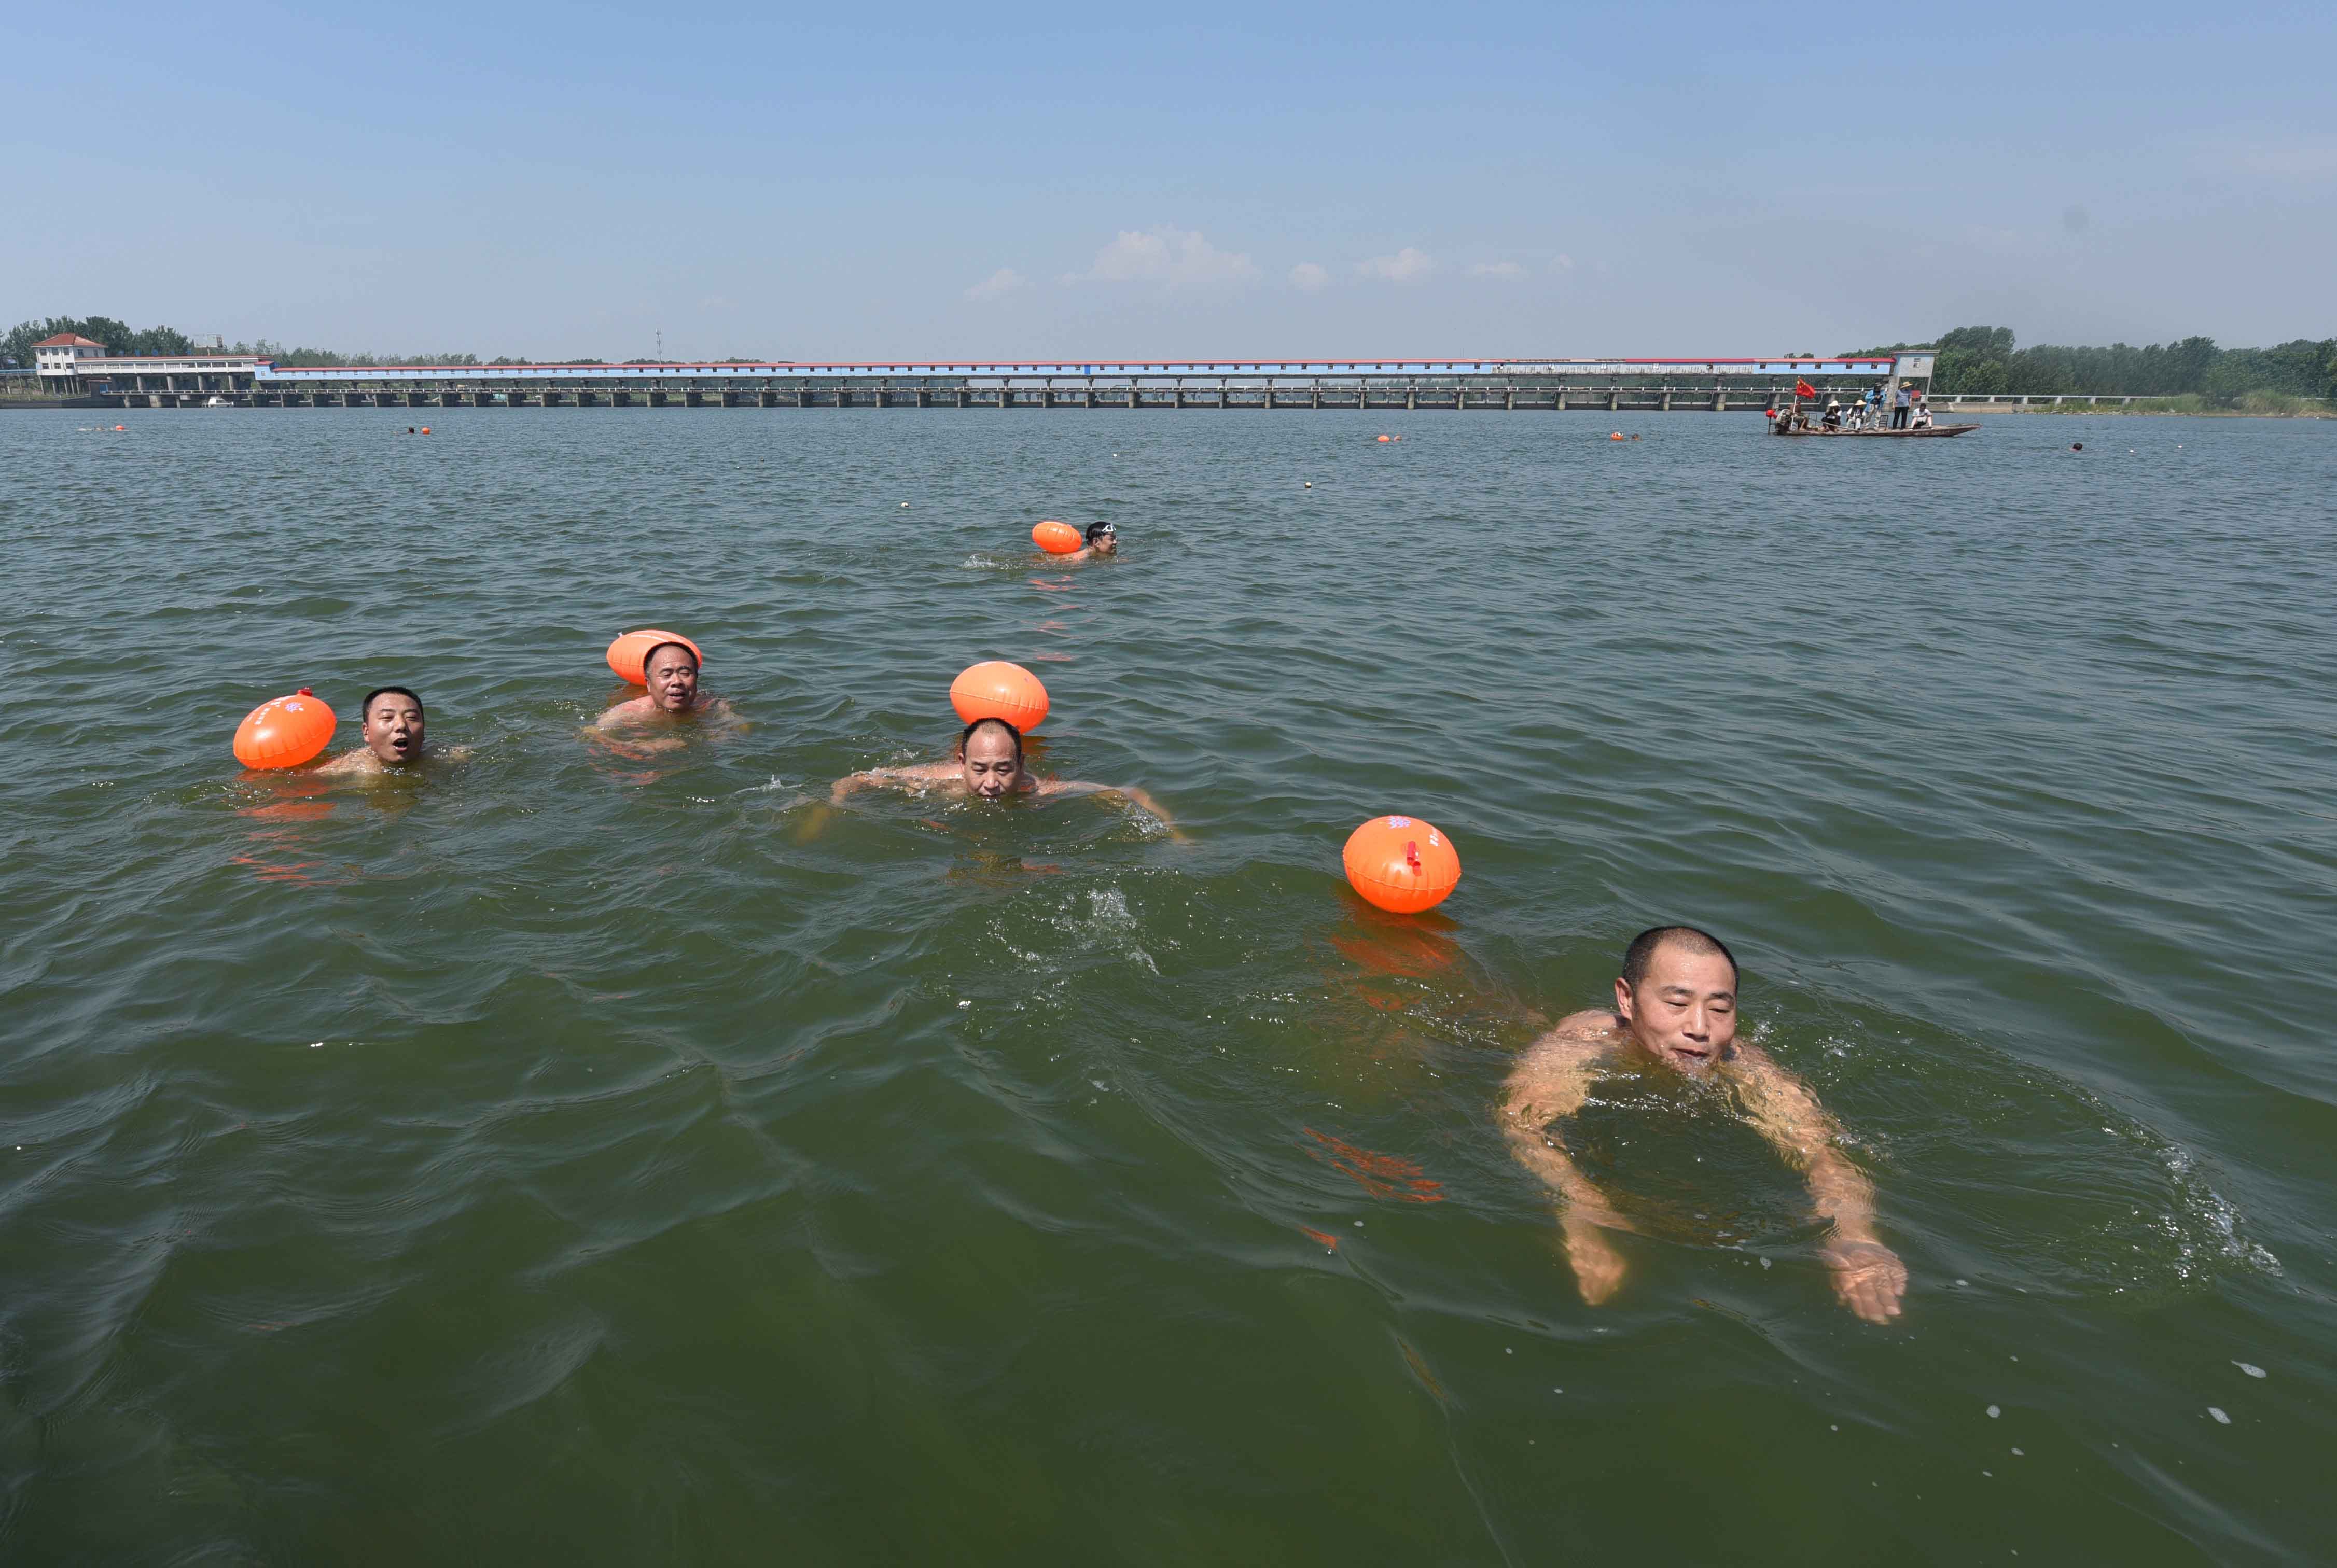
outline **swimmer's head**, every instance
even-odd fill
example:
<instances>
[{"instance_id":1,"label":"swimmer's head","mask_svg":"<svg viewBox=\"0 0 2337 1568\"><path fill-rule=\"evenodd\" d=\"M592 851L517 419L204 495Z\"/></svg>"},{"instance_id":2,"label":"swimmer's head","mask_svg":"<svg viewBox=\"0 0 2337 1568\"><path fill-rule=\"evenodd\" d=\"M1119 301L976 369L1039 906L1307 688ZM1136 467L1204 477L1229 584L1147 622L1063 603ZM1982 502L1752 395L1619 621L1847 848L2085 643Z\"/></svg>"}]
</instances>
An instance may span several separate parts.
<instances>
[{"instance_id":1,"label":"swimmer's head","mask_svg":"<svg viewBox=\"0 0 2337 1568\"><path fill-rule=\"evenodd\" d=\"M1664 926L1643 931L1628 945L1615 989L1617 1013L1638 1043L1666 1066L1693 1076L1704 1076L1725 1059L1736 1030L1737 966L1726 945L1706 931L1688 926Z\"/></svg>"},{"instance_id":2,"label":"swimmer's head","mask_svg":"<svg viewBox=\"0 0 2337 1568\"><path fill-rule=\"evenodd\" d=\"M1084 537L1085 545L1100 554L1111 554L1117 550L1117 527L1109 521L1100 521L1088 525Z\"/></svg>"},{"instance_id":3,"label":"swimmer's head","mask_svg":"<svg viewBox=\"0 0 2337 1568\"><path fill-rule=\"evenodd\" d=\"M967 726L959 739L958 753L963 779L969 793L984 799L999 799L1014 793L1020 784L1023 762L1022 734L1007 721L992 717L979 719Z\"/></svg>"},{"instance_id":4,"label":"swimmer's head","mask_svg":"<svg viewBox=\"0 0 2337 1568\"><path fill-rule=\"evenodd\" d=\"M360 711L363 744L378 758L385 763L406 763L420 757L424 743L425 714L421 699L406 688L393 686L376 689L366 695Z\"/></svg>"},{"instance_id":5,"label":"swimmer's head","mask_svg":"<svg viewBox=\"0 0 2337 1568\"><path fill-rule=\"evenodd\" d=\"M668 642L650 648L643 662L643 681L653 706L662 711L677 713L688 711L695 705L699 680L699 658L686 644Z\"/></svg>"}]
</instances>

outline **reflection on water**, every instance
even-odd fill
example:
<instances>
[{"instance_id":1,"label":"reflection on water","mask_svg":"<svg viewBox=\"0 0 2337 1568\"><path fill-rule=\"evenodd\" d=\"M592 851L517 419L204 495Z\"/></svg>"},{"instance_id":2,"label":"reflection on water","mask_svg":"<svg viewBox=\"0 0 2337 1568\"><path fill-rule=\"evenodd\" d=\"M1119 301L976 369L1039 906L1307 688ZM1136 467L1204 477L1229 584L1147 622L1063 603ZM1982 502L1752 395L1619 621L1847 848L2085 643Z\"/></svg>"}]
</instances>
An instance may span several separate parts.
<instances>
[{"instance_id":1,"label":"reflection on water","mask_svg":"<svg viewBox=\"0 0 2337 1568\"><path fill-rule=\"evenodd\" d=\"M1975 437L1882 452L1762 440L1757 421L1676 416L1635 446L1568 416L1409 415L1384 445L1335 418L970 421L938 414L448 411L429 444L365 412L207 421L143 414L103 443L42 413L0 420L0 455L53 495L14 519L15 648L74 648L43 700L1 706L0 1054L0 1451L11 1561L729 1560L767 1553L775 1515L802 1558L1538 1562L1554 1543L1687 1561L2238 1560L2310 1555L2331 1418L2337 1068L2301 1022L2337 1011L2325 960L2337 673L2325 518L2337 440L2305 423L1996 420ZM1491 1112L1514 1056L1556 1017L1604 998L1623 941L1658 919L1712 926L1745 958L1747 1024L1839 1116L1913 1281L1902 1320L1869 1329L1833 1304L1800 1179L1716 1098L1673 1080L1610 1076L1567 1135L1636 1222L1624 1290L1596 1310L1574 1292L1544 1188L1510 1159ZM986 657L1045 664L1053 706L1033 766L1150 790L1194 842L1110 799L986 806L935 794L826 797L836 777L945 755L952 676ZM253 703L303 683L341 705L399 678L424 689L447 765L369 781L242 774L226 739ZM743 723L600 735L609 637L640 624L687 630ZM1469 878L1437 912L1390 918L1344 888L1337 849L1357 820L1401 808L1452 832ZM1045 512L1115 517L1127 545L1109 570L1060 572L1022 542ZM647 572L635 541L651 512L693 543L687 571ZM363 570L386 541L409 565L390 582Z\"/></svg>"}]
</instances>

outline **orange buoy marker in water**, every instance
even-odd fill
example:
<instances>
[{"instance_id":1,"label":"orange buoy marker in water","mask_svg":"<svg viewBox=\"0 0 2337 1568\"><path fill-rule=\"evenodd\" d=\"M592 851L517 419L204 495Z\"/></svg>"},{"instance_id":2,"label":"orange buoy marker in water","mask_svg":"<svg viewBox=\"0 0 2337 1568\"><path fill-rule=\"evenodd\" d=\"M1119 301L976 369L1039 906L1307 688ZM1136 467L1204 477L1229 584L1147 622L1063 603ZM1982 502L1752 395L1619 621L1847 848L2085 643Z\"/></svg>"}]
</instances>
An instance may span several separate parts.
<instances>
[{"instance_id":1,"label":"orange buoy marker in water","mask_svg":"<svg viewBox=\"0 0 2337 1568\"><path fill-rule=\"evenodd\" d=\"M1623 441L1625 437L1622 433L1618 432L1611 433L1609 438L1610 441L1618 442Z\"/></svg>"},{"instance_id":2,"label":"orange buoy marker in water","mask_svg":"<svg viewBox=\"0 0 2337 1568\"><path fill-rule=\"evenodd\" d=\"M1391 435L1384 433L1376 436L1375 440L1379 443L1389 443L1393 439Z\"/></svg>"},{"instance_id":3,"label":"orange buoy marker in water","mask_svg":"<svg viewBox=\"0 0 2337 1568\"><path fill-rule=\"evenodd\" d=\"M1043 520L1034 526L1032 536L1034 543L1048 553L1060 555L1072 553L1082 548L1084 541L1080 531L1072 525L1058 520Z\"/></svg>"},{"instance_id":4,"label":"orange buoy marker in water","mask_svg":"<svg viewBox=\"0 0 2337 1568\"><path fill-rule=\"evenodd\" d=\"M1355 892L1378 908L1398 913L1418 912L1439 905L1452 891L1462 875L1459 856L1449 840L1431 823L1401 814L1372 818L1354 830L1343 851L1344 870Z\"/></svg>"},{"instance_id":5,"label":"orange buoy marker in water","mask_svg":"<svg viewBox=\"0 0 2337 1568\"><path fill-rule=\"evenodd\" d=\"M296 694L273 699L252 710L240 723L233 740L234 755L245 766L255 769L279 769L298 766L316 757L328 746L337 722L329 705L316 697L310 688L301 687Z\"/></svg>"},{"instance_id":6,"label":"orange buoy marker in water","mask_svg":"<svg viewBox=\"0 0 2337 1568\"><path fill-rule=\"evenodd\" d=\"M1025 734L1037 727L1050 712L1050 697L1041 680L1026 668L1009 661L988 661L972 666L958 676L949 689L952 704L960 719L969 724L983 718L1001 718Z\"/></svg>"},{"instance_id":7,"label":"orange buoy marker in water","mask_svg":"<svg viewBox=\"0 0 2337 1568\"><path fill-rule=\"evenodd\" d=\"M678 643L689 648L699 659L702 669L704 657L694 641L680 634L654 628L628 632L618 637L609 647L606 657L610 667L621 679L636 686L645 685L644 660L652 648L666 643Z\"/></svg>"}]
</instances>

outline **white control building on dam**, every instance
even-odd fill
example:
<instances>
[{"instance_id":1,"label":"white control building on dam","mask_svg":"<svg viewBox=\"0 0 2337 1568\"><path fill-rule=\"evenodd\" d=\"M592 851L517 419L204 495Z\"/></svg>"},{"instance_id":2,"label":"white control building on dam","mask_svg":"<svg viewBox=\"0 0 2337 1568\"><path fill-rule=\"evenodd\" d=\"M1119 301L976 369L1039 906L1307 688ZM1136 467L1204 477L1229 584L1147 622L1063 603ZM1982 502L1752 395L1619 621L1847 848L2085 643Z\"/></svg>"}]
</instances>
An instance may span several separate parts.
<instances>
[{"instance_id":1,"label":"white control building on dam","mask_svg":"<svg viewBox=\"0 0 2337 1568\"><path fill-rule=\"evenodd\" d=\"M1843 398L1903 381L1928 386L1933 364L1930 354L1875 357L1729 359L1413 359L1060 362L659 363L388 366L282 366L258 355L205 353L176 356L112 356L98 346L54 341L39 346L43 385L84 405L110 407L611 407L1523 410L1749 411L1793 399L1798 385Z\"/></svg>"}]
</instances>

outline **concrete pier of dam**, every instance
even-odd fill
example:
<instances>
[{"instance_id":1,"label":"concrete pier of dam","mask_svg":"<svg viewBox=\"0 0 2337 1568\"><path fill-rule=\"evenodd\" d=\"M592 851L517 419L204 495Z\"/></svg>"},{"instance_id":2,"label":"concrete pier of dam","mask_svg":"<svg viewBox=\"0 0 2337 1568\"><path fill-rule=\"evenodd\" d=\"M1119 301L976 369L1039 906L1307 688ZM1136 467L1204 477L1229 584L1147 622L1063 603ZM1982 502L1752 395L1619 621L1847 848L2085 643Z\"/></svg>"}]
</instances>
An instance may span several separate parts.
<instances>
[{"instance_id":1,"label":"concrete pier of dam","mask_svg":"<svg viewBox=\"0 0 2337 1568\"><path fill-rule=\"evenodd\" d=\"M86 366L73 392L85 407L395 408L496 407L1223 410L1729 412L1790 401L1799 385L1846 398L1876 384L1928 383L1930 355L1892 358L1740 360L1562 360L1070 363L871 365L694 365L279 367L260 360L221 373L117 359Z\"/></svg>"}]
</instances>

